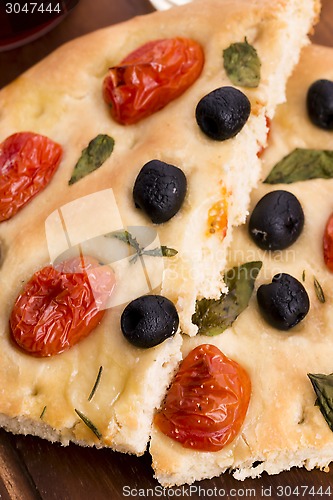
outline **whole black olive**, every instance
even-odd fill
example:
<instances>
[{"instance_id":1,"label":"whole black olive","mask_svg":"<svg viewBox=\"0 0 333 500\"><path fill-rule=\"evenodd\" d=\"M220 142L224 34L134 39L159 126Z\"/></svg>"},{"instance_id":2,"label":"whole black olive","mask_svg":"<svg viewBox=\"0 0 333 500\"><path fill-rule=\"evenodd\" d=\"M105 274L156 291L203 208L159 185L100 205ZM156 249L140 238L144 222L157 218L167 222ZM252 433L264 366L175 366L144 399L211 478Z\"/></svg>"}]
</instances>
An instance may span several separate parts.
<instances>
[{"instance_id":1,"label":"whole black olive","mask_svg":"<svg viewBox=\"0 0 333 500\"><path fill-rule=\"evenodd\" d=\"M248 120L251 110L251 105L249 100L244 93L233 87L227 86L216 89L202 98L197 105L196 110L196 119L199 126L204 133L212 139L219 141L223 141L231 138L238 134Z\"/></svg>"},{"instance_id":2,"label":"whole black olive","mask_svg":"<svg viewBox=\"0 0 333 500\"><path fill-rule=\"evenodd\" d=\"M309 310L310 305L308 295L303 285L296 279L288 274L282 273L274 276L272 283L260 286L257 292L257 299L260 310L266 321L274 327L281 330L288 330L295 326L305 317Z\"/></svg>"},{"instance_id":3,"label":"whole black olive","mask_svg":"<svg viewBox=\"0 0 333 500\"><path fill-rule=\"evenodd\" d=\"M293 244L301 234L304 224L304 213L301 205L297 198L291 193L283 190L276 190L265 195L256 205L250 217L249 224L249 233L255 243L261 248L265 250L281 250L286 248Z\"/></svg>"},{"instance_id":4,"label":"whole black olive","mask_svg":"<svg viewBox=\"0 0 333 500\"><path fill-rule=\"evenodd\" d=\"M309 87L307 95L307 108L309 117L313 124L325 130L333 130L333 81L322 79L316 81Z\"/></svg>"},{"instance_id":5,"label":"whole black olive","mask_svg":"<svg viewBox=\"0 0 333 500\"><path fill-rule=\"evenodd\" d=\"M133 196L136 207L141 209L149 216L153 223L159 224L168 221L178 212L182 205L186 195L187 183L186 177L182 170L177 167L158 160L151 160L143 166L136 179L133 190Z\"/></svg>"},{"instance_id":6,"label":"whole black olive","mask_svg":"<svg viewBox=\"0 0 333 500\"><path fill-rule=\"evenodd\" d=\"M149 348L159 344L176 333L179 323L179 319L177 311L173 303L168 299L159 295L146 295L138 298L129 303L124 310L121 317L121 328L125 337L129 342L137 347L144 348Z\"/></svg>"}]
</instances>

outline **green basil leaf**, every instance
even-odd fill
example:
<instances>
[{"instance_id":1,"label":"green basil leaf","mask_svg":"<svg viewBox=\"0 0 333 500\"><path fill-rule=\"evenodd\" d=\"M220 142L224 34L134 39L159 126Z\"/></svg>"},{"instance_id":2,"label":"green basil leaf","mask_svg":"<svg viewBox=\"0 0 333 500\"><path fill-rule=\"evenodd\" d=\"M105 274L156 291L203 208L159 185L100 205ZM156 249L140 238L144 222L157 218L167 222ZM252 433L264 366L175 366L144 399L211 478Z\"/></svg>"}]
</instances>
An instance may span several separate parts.
<instances>
[{"instance_id":1,"label":"green basil leaf","mask_svg":"<svg viewBox=\"0 0 333 500\"><path fill-rule=\"evenodd\" d=\"M253 291L256 278L262 266L262 262L258 261L253 261L233 268L226 272L224 279L225 283L228 287L228 293L221 295L220 299L216 300L212 299L203 299L196 302L196 309L192 319L193 323L199 327L198 333L204 335L213 336L221 333L233 324L236 319L241 313L247 307Z\"/></svg>"},{"instance_id":2,"label":"green basil leaf","mask_svg":"<svg viewBox=\"0 0 333 500\"><path fill-rule=\"evenodd\" d=\"M283 183L287 184L299 181L309 180L319 178L328 179L333 178L333 151L327 150L318 150L297 148L275 165L270 173L263 183L274 184Z\"/></svg>"},{"instance_id":3,"label":"green basil leaf","mask_svg":"<svg viewBox=\"0 0 333 500\"><path fill-rule=\"evenodd\" d=\"M235 85L252 88L258 87L260 82L261 62L258 56L256 49L246 41L232 44L228 48L223 51L224 67L227 74L233 84Z\"/></svg>"},{"instance_id":4,"label":"green basil leaf","mask_svg":"<svg viewBox=\"0 0 333 500\"><path fill-rule=\"evenodd\" d=\"M89 143L88 147L83 150L80 158L74 168L72 176L69 181L69 185L73 184L90 173L97 169L108 159L112 152L114 147L114 139L108 135L104 135L100 134Z\"/></svg>"},{"instance_id":5,"label":"green basil leaf","mask_svg":"<svg viewBox=\"0 0 333 500\"><path fill-rule=\"evenodd\" d=\"M320 374L307 374L312 384L314 390L317 396L317 399L315 405L319 406L320 410L324 417L331 431L333 431L333 374L328 375Z\"/></svg>"}]
</instances>

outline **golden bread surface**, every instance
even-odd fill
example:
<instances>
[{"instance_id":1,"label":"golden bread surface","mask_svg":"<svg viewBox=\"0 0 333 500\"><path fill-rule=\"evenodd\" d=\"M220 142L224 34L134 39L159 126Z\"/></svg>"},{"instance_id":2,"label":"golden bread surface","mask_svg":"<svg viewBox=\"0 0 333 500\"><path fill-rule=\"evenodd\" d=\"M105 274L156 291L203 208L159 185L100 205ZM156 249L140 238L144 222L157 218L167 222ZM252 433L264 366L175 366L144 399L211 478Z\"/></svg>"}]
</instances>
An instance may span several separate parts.
<instances>
[{"instance_id":1,"label":"golden bread surface","mask_svg":"<svg viewBox=\"0 0 333 500\"><path fill-rule=\"evenodd\" d=\"M196 298L218 296L223 285L220 273L225 267L227 247L231 240L231 227L244 222L251 188L258 182L260 167L257 153L266 142L267 128L266 118L272 116L276 104L283 100L285 80L297 60L300 46L307 42L306 35L318 11L318 3L280 0L272 4L267 0L207 0L161 13L154 13L89 35L65 45L0 92L0 142L15 132L31 131L45 135L62 145L64 150L63 160L51 183L11 220L1 223L0 314L0 404L1 424L10 431L36 434L66 443L70 440L86 445L109 446L117 450L142 454L148 440L153 412L159 404L181 356L179 335L152 349L144 351L129 345L122 336L119 322L121 306L108 311L100 324L89 337L65 353L48 359L38 359L19 351L10 340L8 320L15 300L27 280L38 270L50 262L50 251L45 230L45 221L61 207L111 188L124 226L149 226L149 222L143 213L135 208L132 197L132 188L137 175L144 163L155 158L174 164L184 171L188 180L188 193L182 209L172 220L157 228L161 243L179 251L175 259L164 259L165 270L160 291L177 305L183 332L192 335L197 331L191 320ZM109 67L119 63L128 53L149 40L177 36L191 37L202 44L205 54L205 64L201 76L183 95L152 116L135 125L125 127L114 123L102 98L102 81ZM245 90L253 106L250 119L238 136L224 143L214 142L202 134L195 121L194 110L199 99L213 89L230 83L223 69L222 50L234 42L243 41L245 37L256 47L262 63L262 79L258 89ZM82 150L100 133L112 136L115 141L114 152L101 168L73 185L67 185ZM222 183L230 194L228 232L224 241L217 235L207 235L206 220L208 209L221 198ZM87 237L88 228L94 229L97 237L100 226L91 212L87 218L78 214L77 228ZM102 433L100 441L78 417L75 408L85 414ZM135 285L129 265L117 278L129 289ZM101 365L103 372L99 387L92 401L87 400Z\"/></svg>"},{"instance_id":2,"label":"golden bread surface","mask_svg":"<svg viewBox=\"0 0 333 500\"><path fill-rule=\"evenodd\" d=\"M165 485L187 482L215 476L230 468L237 479L259 476L264 470L273 475L295 466L310 469L317 467L326 469L333 458L333 435L319 409L315 404L316 398L307 374L330 374L333 370L333 340L332 333L333 311L333 275L324 264L322 244L326 223L333 210L332 196L333 180L318 179L286 184L261 184L252 194L250 212L266 193L279 189L287 190L296 195L304 210L305 224L301 236L292 246L282 251L271 252L258 249L249 236L247 225L236 228L228 259L230 267L254 260L262 261L263 265L256 282L256 289L262 284L271 282L274 275L283 272L290 274L304 284L310 299L310 311L303 321L288 332L279 331L266 323L258 308L255 291L248 307L228 330L216 337L199 337L186 340L183 345L183 356L196 345L205 341L217 345L223 353L240 363L249 373L252 384L252 397L244 425L238 437L222 451L215 453L202 453L186 450L161 434L155 428L150 448L157 477ZM287 103L280 106L272 123L269 144L263 158L263 180L275 164L296 148L333 149L333 134L313 125L308 118L306 108L306 96L309 86L318 79L333 79L333 49L311 45L304 49L300 61L287 86ZM315 277L324 291L326 303L319 302L314 285Z\"/></svg>"}]
</instances>

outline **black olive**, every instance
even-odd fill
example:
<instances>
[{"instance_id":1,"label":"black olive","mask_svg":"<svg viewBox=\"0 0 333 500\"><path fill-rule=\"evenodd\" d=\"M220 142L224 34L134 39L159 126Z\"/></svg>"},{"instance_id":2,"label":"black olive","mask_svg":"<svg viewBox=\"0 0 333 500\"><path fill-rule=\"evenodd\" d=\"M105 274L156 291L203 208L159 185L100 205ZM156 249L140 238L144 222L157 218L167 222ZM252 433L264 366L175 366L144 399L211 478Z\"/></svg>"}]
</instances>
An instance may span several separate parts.
<instances>
[{"instance_id":1,"label":"black olive","mask_svg":"<svg viewBox=\"0 0 333 500\"><path fill-rule=\"evenodd\" d=\"M261 312L266 321L274 327L281 330L288 330L295 326L305 317L309 310L310 305L308 295L303 285L296 279L288 274L282 273L274 276L272 283L260 286L257 292L257 300Z\"/></svg>"},{"instance_id":2,"label":"black olive","mask_svg":"<svg viewBox=\"0 0 333 500\"><path fill-rule=\"evenodd\" d=\"M309 117L313 124L325 130L333 130L333 81L322 79L313 83L309 88L307 95L307 108Z\"/></svg>"},{"instance_id":3,"label":"black olive","mask_svg":"<svg viewBox=\"0 0 333 500\"><path fill-rule=\"evenodd\" d=\"M129 342L137 347L144 348L149 348L159 344L176 333L179 323L179 319L177 311L173 303L168 299L159 295L146 295L138 298L129 303L124 310L121 317L121 328L125 337Z\"/></svg>"},{"instance_id":4,"label":"black olive","mask_svg":"<svg viewBox=\"0 0 333 500\"><path fill-rule=\"evenodd\" d=\"M293 244L301 234L304 224L304 213L301 205L297 198L291 193L283 190L276 190L265 195L256 205L250 217L249 224L249 233L255 243L261 248L265 250L281 250L286 248Z\"/></svg>"},{"instance_id":5,"label":"black olive","mask_svg":"<svg viewBox=\"0 0 333 500\"><path fill-rule=\"evenodd\" d=\"M158 160L151 160L143 166L136 179L133 190L133 196L136 207L141 209L149 216L153 223L159 224L167 221L173 217L179 210L185 198L187 186L187 182L186 177L182 170L174 166Z\"/></svg>"},{"instance_id":6,"label":"black olive","mask_svg":"<svg viewBox=\"0 0 333 500\"><path fill-rule=\"evenodd\" d=\"M222 141L233 137L238 134L248 120L251 110L251 105L249 99L239 90L233 87L227 86L216 89L202 98L197 105L196 110L196 119L199 126L204 133L212 139Z\"/></svg>"}]
</instances>

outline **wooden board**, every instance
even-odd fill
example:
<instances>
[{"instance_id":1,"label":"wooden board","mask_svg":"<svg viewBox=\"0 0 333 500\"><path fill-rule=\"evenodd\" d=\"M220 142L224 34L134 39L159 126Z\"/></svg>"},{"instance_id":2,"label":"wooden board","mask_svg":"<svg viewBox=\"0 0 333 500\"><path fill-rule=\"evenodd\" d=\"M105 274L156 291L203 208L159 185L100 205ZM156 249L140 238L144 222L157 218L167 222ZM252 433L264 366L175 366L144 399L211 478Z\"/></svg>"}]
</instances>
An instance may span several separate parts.
<instances>
[{"instance_id":1,"label":"wooden board","mask_svg":"<svg viewBox=\"0 0 333 500\"><path fill-rule=\"evenodd\" d=\"M153 478L149 455L140 458L124 455L107 450L98 450L74 446L64 447L31 437L15 436L0 430L0 498L24 500L38 499L53 500L83 500L87 499L100 500L108 499L115 500L127 498L191 498L195 500L202 498L222 498L239 500L244 498L299 499L325 500L333 497L333 474L317 471L308 472L304 469L296 469L274 476L265 475L259 479L239 482L227 473L221 477L196 483L190 487L173 488L169 493L163 490ZM144 14L154 10L147 0L82 0L64 22L44 37L26 46L7 52L0 53L0 87L8 83L30 66L44 57L58 46L70 39L104 26L124 20L138 14ZM333 46L333 0L323 0L323 9L321 21L312 39L317 43Z\"/></svg>"}]
</instances>

